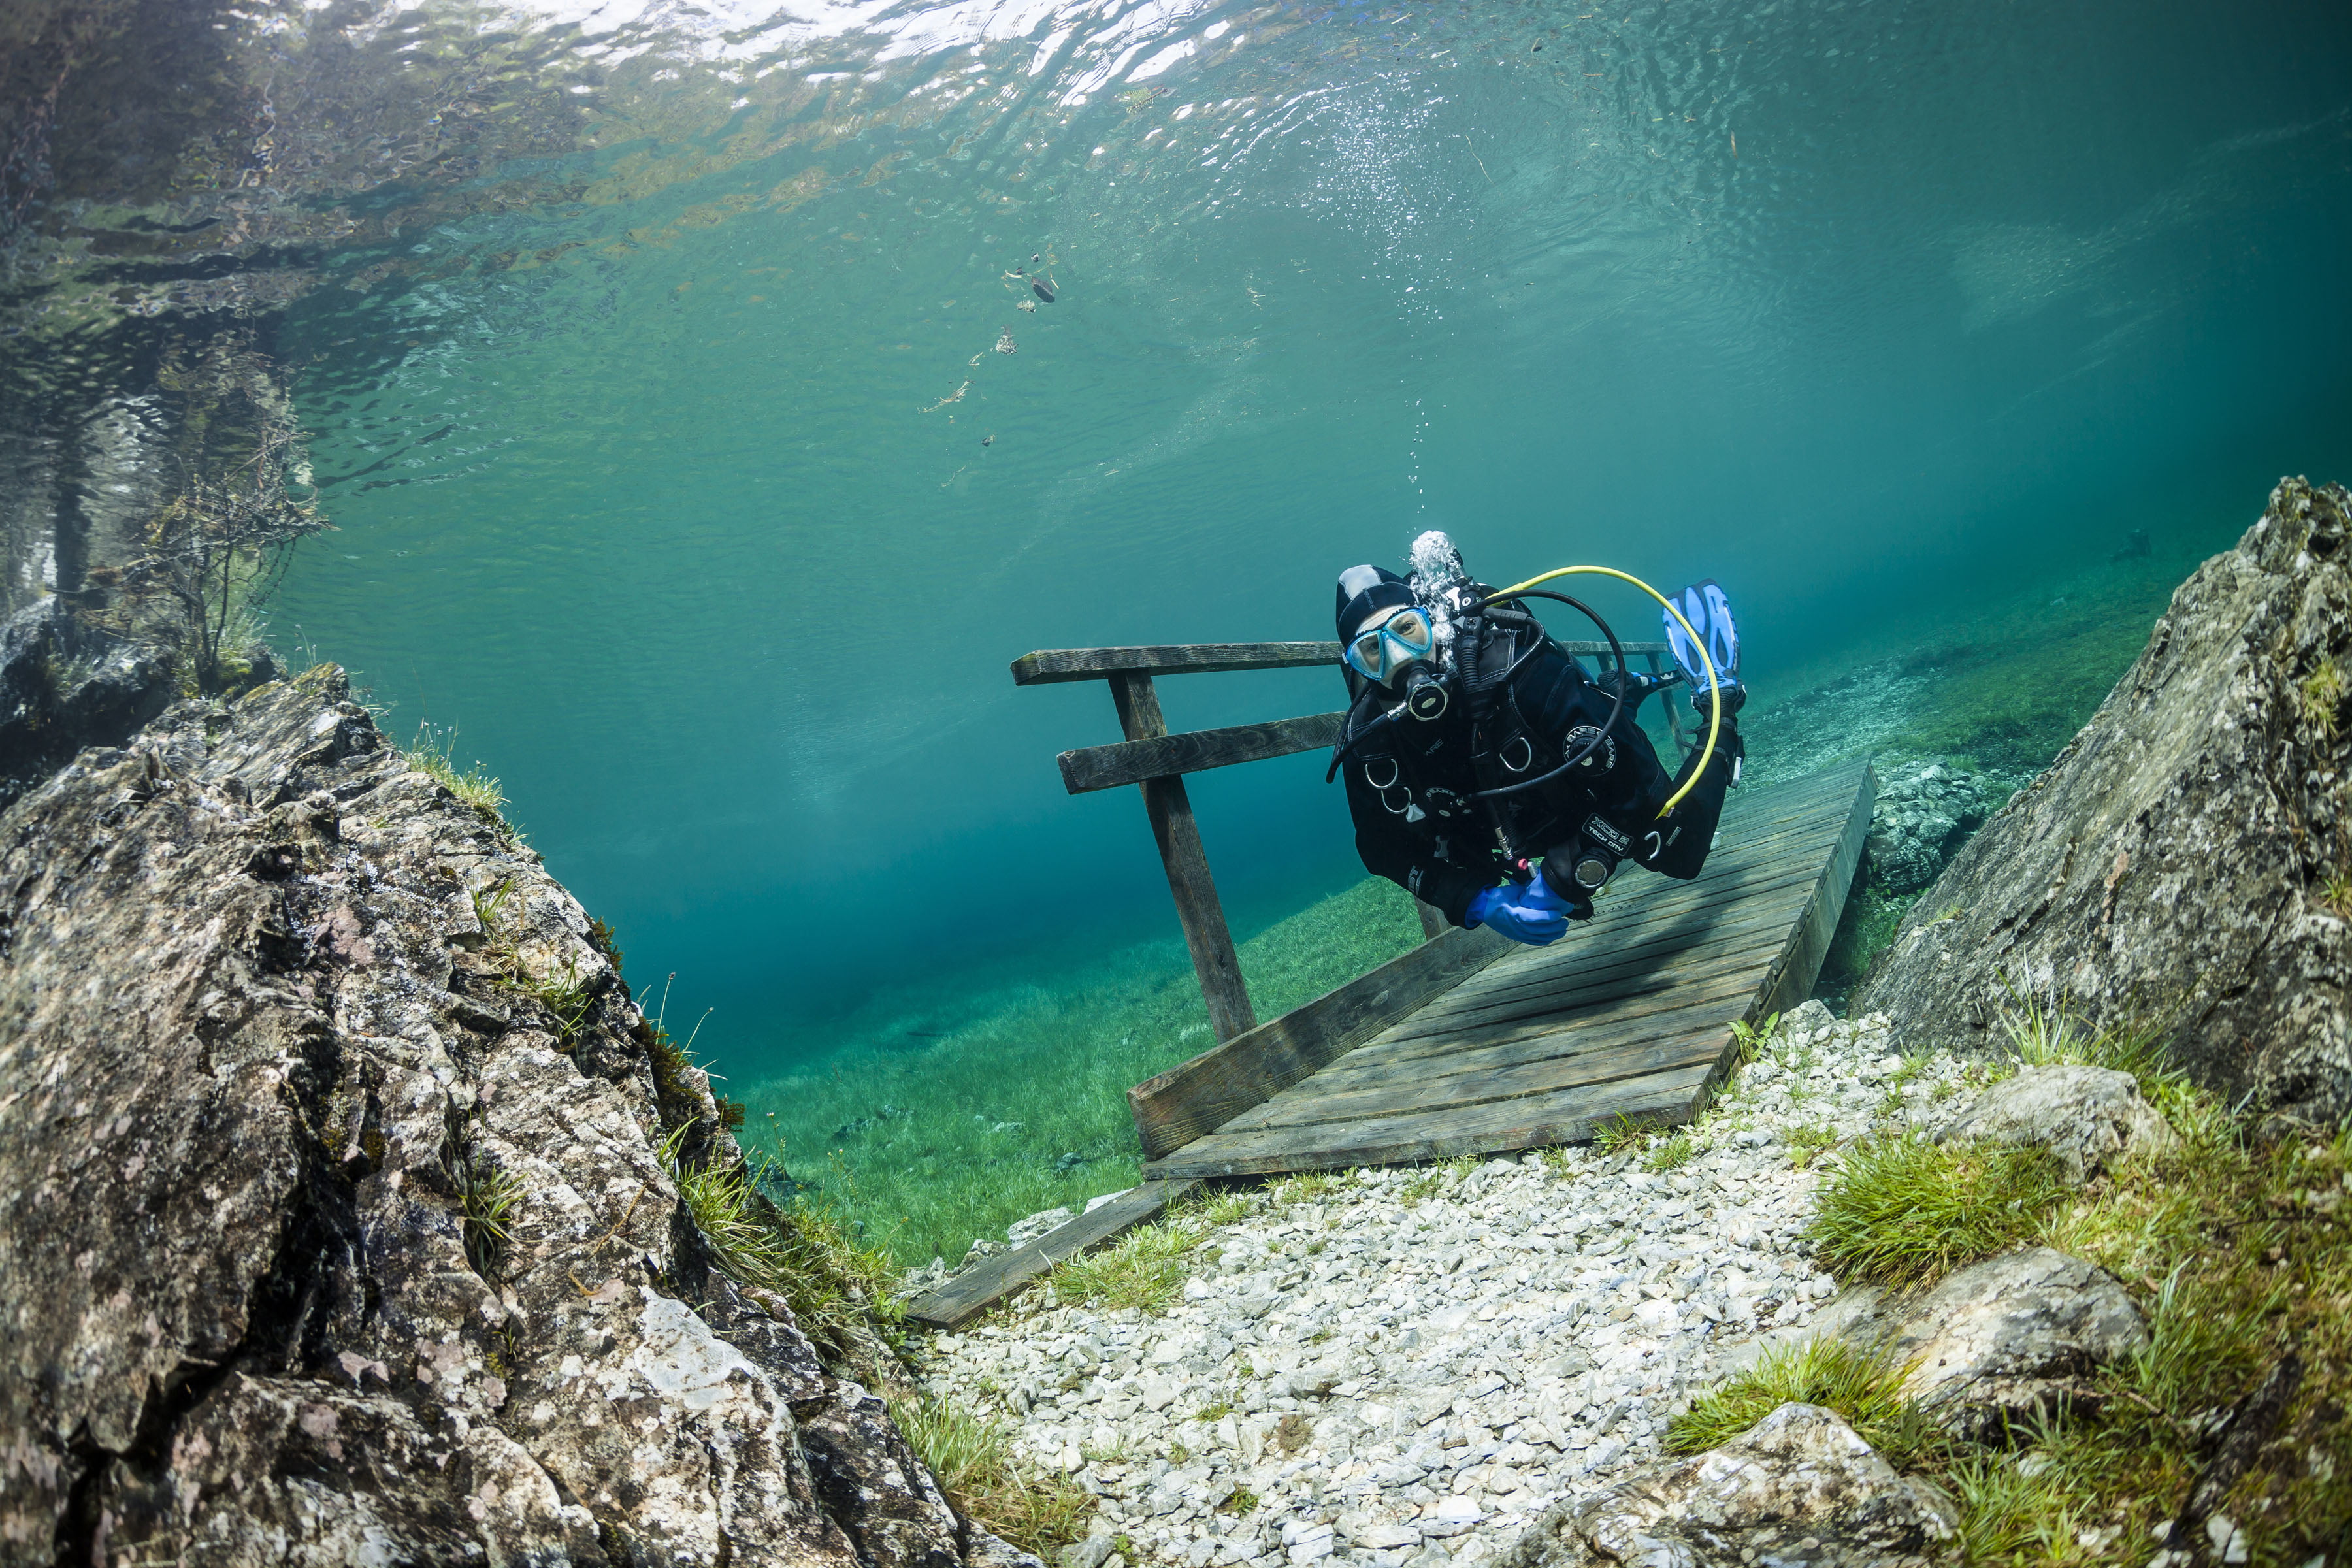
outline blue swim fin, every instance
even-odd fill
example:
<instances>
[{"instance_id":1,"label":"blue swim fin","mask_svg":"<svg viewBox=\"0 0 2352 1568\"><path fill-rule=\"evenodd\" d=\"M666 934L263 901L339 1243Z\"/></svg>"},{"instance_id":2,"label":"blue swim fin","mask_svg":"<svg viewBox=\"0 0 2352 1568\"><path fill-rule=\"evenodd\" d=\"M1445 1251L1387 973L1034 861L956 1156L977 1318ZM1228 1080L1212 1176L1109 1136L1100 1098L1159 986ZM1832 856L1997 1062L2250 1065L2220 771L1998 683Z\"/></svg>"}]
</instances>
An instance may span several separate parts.
<instances>
[{"instance_id":1,"label":"blue swim fin","mask_svg":"<svg viewBox=\"0 0 2352 1568\"><path fill-rule=\"evenodd\" d=\"M1726 595L1716 582L1708 578L1684 590L1674 598L1683 619L1671 613L1661 614L1665 634L1675 659L1691 687L1695 700L1704 708L1707 702L1707 669L1697 650L1702 644L1727 698L1741 689L1738 679L1740 663L1739 639ZM1682 622L1685 620L1702 641L1696 646Z\"/></svg>"}]
</instances>

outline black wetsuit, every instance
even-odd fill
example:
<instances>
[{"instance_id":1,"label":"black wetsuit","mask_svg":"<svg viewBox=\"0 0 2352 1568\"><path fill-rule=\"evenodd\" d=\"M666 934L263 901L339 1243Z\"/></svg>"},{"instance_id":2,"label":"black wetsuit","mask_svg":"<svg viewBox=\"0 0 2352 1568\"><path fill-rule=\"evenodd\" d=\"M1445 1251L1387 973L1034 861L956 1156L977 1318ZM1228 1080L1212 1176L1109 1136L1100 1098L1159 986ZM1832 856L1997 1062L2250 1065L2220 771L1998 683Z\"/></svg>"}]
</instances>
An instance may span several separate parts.
<instances>
[{"instance_id":1,"label":"black wetsuit","mask_svg":"<svg viewBox=\"0 0 2352 1568\"><path fill-rule=\"evenodd\" d=\"M1349 715L1340 763L1361 858L1368 869L1400 884L1462 926L1474 894L1511 876L1518 858L1543 862L1548 884L1574 904L1574 919L1591 915L1590 896L1577 886L1572 868L1586 857L1634 863L1675 879L1695 878L1706 858L1742 750L1735 726L1727 719L1705 775L1668 816L1657 810L1691 773L1697 752L1670 778L1635 718L1641 699L1658 688L1653 678L1632 677L1622 712L1590 756L1554 781L1482 801L1475 792L1548 773L1587 742L1608 718L1616 674L1592 678L1528 617L1500 609L1489 612L1477 644L1456 647L1459 679L1446 713L1435 721L1382 717L1396 707L1395 696L1364 684Z\"/></svg>"}]
</instances>

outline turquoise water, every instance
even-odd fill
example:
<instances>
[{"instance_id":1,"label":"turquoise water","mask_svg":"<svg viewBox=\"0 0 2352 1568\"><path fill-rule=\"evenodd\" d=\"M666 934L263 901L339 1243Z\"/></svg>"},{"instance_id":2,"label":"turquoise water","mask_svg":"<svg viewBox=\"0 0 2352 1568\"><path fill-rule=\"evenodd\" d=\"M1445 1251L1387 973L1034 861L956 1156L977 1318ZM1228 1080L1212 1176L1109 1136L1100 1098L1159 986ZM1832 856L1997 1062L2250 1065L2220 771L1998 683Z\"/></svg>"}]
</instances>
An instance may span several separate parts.
<instances>
[{"instance_id":1,"label":"turquoise water","mask_svg":"<svg viewBox=\"0 0 2352 1568\"><path fill-rule=\"evenodd\" d=\"M894 5L525 17L536 48L583 62L588 151L485 171L467 216L335 253L282 331L334 533L306 546L272 611L277 640L346 662L404 734L428 721L495 773L550 866L619 931L637 984L677 973L676 1013L717 1007L699 1046L739 1079L817 1070L845 1039L930 1038L1004 987L1183 973L1163 881L1133 792L1066 797L1053 753L1117 736L1099 687L1014 689L1005 666L1037 647L1327 637L1332 574L1443 525L1492 581L1598 560L1666 584L1715 575L1740 606L1759 703L1969 612L2098 568L2138 529L2167 572L2234 538L2281 472L2352 473L2345 247L2352 224L2352 42L2336 5L1675 4ZM1340 800L1307 755L1195 780L1204 837L1238 932L1251 934L1360 879ZM1171 678L1160 689L1178 728L1337 707L1334 674ZM1631 595L1598 595L1625 634L1654 635Z\"/></svg>"}]
</instances>

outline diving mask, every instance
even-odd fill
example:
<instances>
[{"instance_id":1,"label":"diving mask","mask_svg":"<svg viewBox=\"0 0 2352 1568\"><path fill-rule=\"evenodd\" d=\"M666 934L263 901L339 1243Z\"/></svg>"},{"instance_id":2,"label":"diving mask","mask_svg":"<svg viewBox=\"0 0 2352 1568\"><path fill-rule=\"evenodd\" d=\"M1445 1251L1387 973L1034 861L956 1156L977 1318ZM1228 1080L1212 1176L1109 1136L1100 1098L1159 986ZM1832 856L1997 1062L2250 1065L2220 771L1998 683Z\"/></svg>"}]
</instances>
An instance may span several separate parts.
<instances>
[{"instance_id":1,"label":"diving mask","mask_svg":"<svg viewBox=\"0 0 2352 1568\"><path fill-rule=\"evenodd\" d=\"M1354 671L1381 686L1391 685L1396 673L1410 664L1433 660L1436 643L1434 626L1427 609L1413 605L1386 613L1378 621L1363 627L1344 646L1343 658Z\"/></svg>"}]
</instances>

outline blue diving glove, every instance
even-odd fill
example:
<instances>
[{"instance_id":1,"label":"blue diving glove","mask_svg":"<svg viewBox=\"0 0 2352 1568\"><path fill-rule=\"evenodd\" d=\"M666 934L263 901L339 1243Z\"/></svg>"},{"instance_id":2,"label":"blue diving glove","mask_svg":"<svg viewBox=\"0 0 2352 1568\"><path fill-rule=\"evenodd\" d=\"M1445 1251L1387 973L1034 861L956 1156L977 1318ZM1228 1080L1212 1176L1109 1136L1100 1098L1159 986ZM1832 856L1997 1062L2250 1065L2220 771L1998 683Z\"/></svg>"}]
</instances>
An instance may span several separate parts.
<instances>
[{"instance_id":1,"label":"blue diving glove","mask_svg":"<svg viewBox=\"0 0 2352 1568\"><path fill-rule=\"evenodd\" d=\"M1522 907L1561 914L1570 921L1583 921L1592 918L1593 911L1591 895L1580 887L1573 889L1573 896L1564 896L1553 889L1540 868L1530 868L1530 879L1517 896L1516 900Z\"/></svg>"},{"instance_id":2,"label":"blue diving glove","mask_svg":"<svg viewBox=\"0 0 2352 1568\"><path fill-rule=\"evenodd\" d=\"M1570 913L1577 907L1553 890L1546 880L1540 868L1532 868L1529 880L1517 893L1516 901L1523 907L1564 914Z\"/></svg>"},{"instance_id":3,"label":"blue diving glove","mask_svg":"<svg viewBox=\"0 0 2352 1568\"><path fill-rule=\"evenodd\" d=\"M1515 941L1530 945L1547 945L1560 937L1566 931L1567 916L1559 910L1517 901L1525 898L1528 889L1516 884L1481 889L1473 897L1466 912L1470 926L1488 925L1500 933Z\"/></svg>"}]
</instances>

